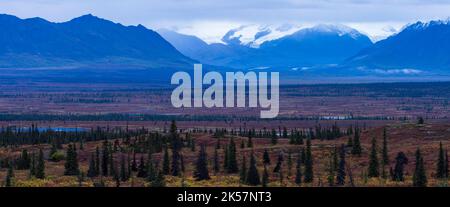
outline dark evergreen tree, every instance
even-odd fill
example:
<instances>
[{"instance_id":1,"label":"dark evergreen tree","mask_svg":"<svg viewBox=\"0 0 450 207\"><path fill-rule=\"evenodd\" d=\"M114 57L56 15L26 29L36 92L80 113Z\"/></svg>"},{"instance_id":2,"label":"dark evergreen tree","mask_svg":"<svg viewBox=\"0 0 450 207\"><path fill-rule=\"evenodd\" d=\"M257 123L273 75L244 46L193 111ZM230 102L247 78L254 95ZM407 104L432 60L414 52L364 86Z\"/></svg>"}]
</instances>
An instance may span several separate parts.
<instances>
[{"instance_id":1,"label":"dark evergreen tree","mask_svg":"<svg viewBox=\"0 0 450 207\"><path fill-rule=\"evenodd\" d=\"M44 179L45 177L45 164L44 155L42 149L39 150L38 160L36 168L36 172L35 177L39 179Z\"/></svg>"},{"instance_id":2,"label":"dark evergreen tree","mask_svg":"<svg viewBox=\"0 0 450 207\"><path fill-rule=\"evenodd\" d=\"M239 171L236 156L236 146L233 138L231 138L228 147L228 160L227 169L227 173L236 173Z\"/></svg>"},{"instance_id":3,"label":"dark evergreen tree","mask_svg":"<svg viewBox=\"0 0 450 207\"><path fill-rule=\"evenodd\" d=\"M264 165L264 169L262 181L262 187L267 187L269 182L269 178L268 171L266 165Z\"/></svg>"},{"instance_id":4,"label":"dark evergreen tree","mask_svg":"<svg viewBox=\"0 0 450 207\"><path fill-rule=\"evenodd\" d=\"M263 164L266 165L270 165L271 161L270 162L270 157L268 152L266 148L264 151L263 158Z\"/></svg>"},{"instance_id":5,"label":"dark evergreen tree","mask_svg":"<svg viewBox=\"0 0 450 207\"><path fill-rule=\"evenodd\" d=\"M52 146L49 153L49 158L51 158L53 154L55 154L58 150L57 146L56 145L55 141L53 141L52 144Z\"/></svg>"},{"instance_id":6,"label":"dark evergreen tree","mask_svg":"<svg viewBox=\"0 0 450 207\"><path fill-rule=\"evenodd\" d=\"M299 154L297 159L296 172L295 182L297 185L301 185L302 181L302 166L301 168L302 163L301 159L301 155Z\"/></svg>"},{"instance_id":7,"label":"dark evergreen tree","mask_svg":"<svg viewBox=\"0 0 450 207\"><path fill-rule=\"evenodd\" d=\"M273 171L274 173L278 173L282 170L282 166L284 159L282 152L280 152L278 156L277 162L275 167Z\"/></svg>"},{"instance_id":8,"label":"dark evergreen tree","mask_svg":"<svg viewBox=\"0 0 450 207\"><path fill-rule=\"evenodd\" d=\"M17 162L16 168L19 170L23 170L28 169L30 168L31 160L29 155L27 149L23 149L20 157L18 161Z\"/></svg>"},{"instance_id":9,"label":"dark evergreen tree","mask_svg":"<svg viewBox=\"0 0 450 207\"><path fill-rule=\"evenodd\" d=\"M141 154L140 162L138 168L138 172L136 176L142 178L147 177L147 173L145 163L144 157Z\"/></svg>"},{"instance_id":10,"label":"dark evergreen tree","mask_svg":"<svg viewBox=\"0 0 450 207\"><path fill-rule=\"evenodd\" d=\"M446 150L445 155L445 169L444 167L445 171L445 177L448 178L449 178L449 170L448 157L448 153Z\"/></svg>"},{"instance_id":11,"label":"dark evergreen tree","mask_svg":"<svg viewBox=\"0 0 450 207\"><path fill-rule=\"evenodd\" d=\"M349 135L348 137L347 146L349 147L353 147L353 137Z\"/></svg>"},{"instance_id":12,"label":"dark evergreen tree","mask_svg":"<svg viewBox=\"0 0 450 207\"><path fill-rule=\"evenodd\" d=\"M424 123L424 118L423 117L419 117L418 119L418 123L419 125L423 125Z\"/></svg>"},{"instance_id":13,"label":"dark evergreen tree","mask_svg":"<svg viewBox=\"0 0 450 207\"><path fill-rule=\"evenodd\" d=\"M337 185L343 185L345 184L346 176L346 170L345 151L345 147L343 144L340 149L340 157L339 166L337 171L336 182Z\"/></svg>"},{"instance_id":14,"label":"dark evergreen tree","mask_svg":"<svg viewBox=\"0 0 450 207\"><path fill-rule=\"evenodd\" d=\"M218 153L218 149L216 147L214 154L214 174L217 174L220 170L220 166Z\"/></svg>"},{"instance_id":15,"label":"dark evergreen tree","mask_svg":"<svg viewBox=\"0 0 450 207\"><path fill-rule=\"evenodd\" d=\"M101 174L100 167L101 167L100 160L100 151L98 146L96 146L95 159L95 175L98 176Z\"/></svg>"},{"instance_id":16,"label":"dark evergreen tree","mask_svg":"<svg viewBox=\"0 0 450 207\"><path fill-rule=\"evenodd\" d=\"M368 177L372 178L373 177L379 177L379 164L377 152L377 146L375 137L373 137L372 142L371 151L369 159L368 176Z\"/></svg>"},{"instance_id":17,"label":"dark evergreen tree","mask_svg":"<svg viewBox=\"0 0 450 207\"><path fill-rule=\"evenodd\" d=\"M172 143L172 153L171 172L172 176L180 176L181 172L180 165L180 151L182 147L182 144L179 136L177 132L177 127L175 121L172 121L170 129L170 135Z\"/></svg>"},{"instance_id":18,"label":"dark evergreen tree","mask_svg":"<svg viewBox=\"0 0 450 207\"><path fill-rule=\"evenodd\" d=\"M395 159L396 161L395 167L393 173L391 171L392 176L392 180L400 182L403 182L404 180L404 167L407 163L408 165L408 159L404 153L403 152L399 152L396 157Z\"/></svg>"},{"instance_id":19,"label":"dark evergreen tree","mask_svg":"<svg viewBox=\"0 0 450 207\"><path fill-rule=\"evenodd\" d=\"M334 146L333 156L333 160L332 167L334 172L336 172L338 170L339 166L339 162L338 158L339 154L337 146Z\"/></svg>"},{"instance_id":20,"label":"dark evergreen tree","mask_svg":"<svg viewBox=\"0 0 450 207\"><path fill-rule=\"evenodd\" d=\"M185 173L183 172L185 172L185 167L183 154L180 153L180 164L181 172Z\"/></svg>"},{"instance_id":21,"label":"dark evergreen tree","mask_svg":"<svg viewBox=\"0 0 450 207\"><path fill-rule=\"evenodd\" d=\"M126 160L124 155L122 153L120 163L120 180L124 182L128 180L129 179L126 165Z\"/></svg>"},{"instance_id":22,"label":"dark evergreen tree","mask_svg":"<svg viewBox=\"0 0 450 207\"><path fill-rule=\"evenodd\" d=\"M362 152L362 149L360 141L360 133L359 129L354 131L356 132L355 133L353 142L352 149L351 153L354 155L356 155L360 156Z\"/></svg>"},{"instance_id":23,"label":"dark evergreen tree","mask_svg":"<svg viewBox=\"0 0 450 207\"><path fill-rule=\"evenodd\" d=\"M131 170L135 172L137 172L138 168L137 168L136 153L133 153L133 158L131 166Z\"/></svg>"},{"instance_id":24,"label":"dark evergreen tree","mask_svg":"<svg viewBox=\"0 0 450 207\"><path fill-rule=\"evenodd\" d=\"M196 164L196 169L194 173L194 179L195 177L197 181L204 180L209 180L210 178L208 168L208 163L206 150L206 146L204 145L202 145L200 149Z\"/></svg>"},{"instance_id":25,"label":"dark evergreen tree","mask_svg":"<svg viewBox=\"0 0 450 207\"><path fill-rule=\"evenodd\" d=\"M301 148L300 151L300 157L302 164L305 164L306 157L306 153L304 148Z\"/></svg>"},{"instance_id":26,"label":"dark evergreen tree","mask_svg":"<svg viewBox=\"0 0 450 207\"><path fill-rule=\"evenodd\" d=\"M35 153L33 153L31 159L30 169L29 176L30 178L34 176L36 176L36 168L37 164L36 157Z\"/></svg>"},{"instance_id":27,"label":"dark evergreen tree","mask_svg":"<svg viewBox=\"0 0 450 207\"><path fill-rule=\"evenodd\" d=\"M420 151L420 149L417 149L415 156L416 156L416 163L414 172L413 177L413 186L416 187L426 187L427 185L427 178L425 170L424 161Z\"/></svg>"},{"instance_id":28,"label":"dark evergreen tree","mask_svg":"<svg viewBox=\"0 0 450 207\"><path fill-rule=\"evenodd\" d=\"M66 154L66 158L64 175L76 176L79 174L79 170L77 154L76 149L73 144L69 144L68 147Z\"/></svg>"},{"instance_id":29,"label":"dark evergreen tree","mask_svg":"<svg viewBox=\"0 0 450 207\"><path fill-rule=\"evenodd\" d=\"M314 175L313 174L313 159L311 149L311 139L309 138L308 137L306 145L305 160L304 180L305 183L309 183L313 182Z\"/></svg>"},{"instance_id":30,"label":"dark evergreen tree","mask_svg":"<svg viewBox=\"0 0 450 207\"><path fill-rule=\"evenodd\" d=\"M151 186L154 187L164 187L166 186L164 173L160 171L158 171L157 175L153 182L151 182Z\"/></svg>"},{"instance_id":31,"label":"dark evergreen tree","mask_svg":"<svg viewBox=\"0 0 450 207\"><path fill-rule=\"evenodd\" d=\"M156 180L157 176L158 176L157 173L158 173L156 168L155 167L153 163L153 161L151 157L151 155L149 155L149 158L147 162L147 173L148 175L147 180L151 183Z\"/></svg>"},{"instance_id":32,"label":"dark evergreen tree","mask_svg":"<svg viewBox=\"0 0 450 207\"><path fill-rule=\"evenodd\" d=\"M10 163L9 166L5 180L5 187L13 187L14 185L14 173L13 169L14 167L12 163Z\"/></svg>"},{"instance_id":33,"label":"dark evergreen tree","mask_svg":"<svg viewBox=\"0 0 450 207\"><path fill-rule=\"evenodd\" d=\"M275 129L272 129L271 137L271 141L272 145L276 145L278 142L278 137L276 132Z\"/></svg>"},{"instance_id":34,"label":"dark evergreen tree","mask_svg":"<svg viewBox=\"0 0 450 207\"><path fill-rule=\"evenodd\" d=\"M96 169L94 168L96 168L95 157L94 153L92 153L91 156L91 158L89 162L89 167L87 172L87 176L93 178L91 177L96 177L97 175Z\"/></svg>"},{"instance_id":35,"label":"dark evergreen tree","mask_svg":"<svg viewBox=\"0 0 450 207\"><path fill-rule=\"evenodd\" d=\"M384 128L383 135L383 140L382 157L382 165L384 166L388 166L389 164L388 145L387 147L388 144L387 139L387 132L386 128Z\"/></svg>"},{"instance_id":36,"label":"dark evergreen tree","mask_svg":"<svg viewBox=\"0 0 450 207\"><path fill-rule=\"evenodd\" d=\"M446 175L446 170L445 155L443 147L442 142L440 142L439 148L438 163L437 161L436 172L436 178L442 179L443 178L447 178Z\"/></svg>"},{"instance_id":37,"label":"dark evergreen tree","mask_svg":"<svg viewBox=\"0 0 450 207\"><path fill-rule=\"evenodd\" d=\"M247 180L246 181L247 172L246 159L245 155L243 155L241 164L240 175L240 183L245 184Z\"/></svg>"},{"instance_id":38,"label":"dark evergreen tree","mask_svg":"<svg viewBox=\"0 0 450 207\"><path fill-rule=\"evenodd\" d=\"M170 173L170 168L169 157L169 153L167 147L165 147L164 152L163 158L163 162L162 171L163 175L169 175Z\"/></svg>"},{"instance_id":39,"label":"dark evergreen tree","mask_svg":"<svg viewBox=\"0 0 450 207\"><path fill-rule=\"evenodd\" d=\"M229 155L228 148L230 147L226 146L225 145L224 152L224 164L223 162L224 171L228 172L226 171L228 171Z\"/></svg>"},{"instance_id":40,"label":"dark evergreen tree","mask_svg":"<svg viewBox=\"0 0 450 207\"><path fill-rule=\"evenodd\" d=\"M251 133L248 137L247 146L248 148L252 148L253 146L252 136Z\"/></svg>"},{"instance_id":41,"label":"dark evergreen tree","mask_svg":"<svg viewBox=\"0 0 450 207\"><path fill-rule=\"evenodd\" d=\"M109 155L110 155L108 147L108 143L106 140L103 142L102 149L102 163L101 161L102 175L104 176L108 176L109 166L108 167L109 159Z\"/></svg>"},{"instance_id":42,"label":"dark evergreen tree","mask_svg":"<svg viewBox=\"0 0 450 207\"><path fill-rule=\"evenodd\" d=\"M248 170L248 174L246 177L246 183L249 185L256 186L261 184L261 182L258 170L257 169L257 165L255 157L252 151L250 162L250 165Z\"/></svg>"}]
</instances>

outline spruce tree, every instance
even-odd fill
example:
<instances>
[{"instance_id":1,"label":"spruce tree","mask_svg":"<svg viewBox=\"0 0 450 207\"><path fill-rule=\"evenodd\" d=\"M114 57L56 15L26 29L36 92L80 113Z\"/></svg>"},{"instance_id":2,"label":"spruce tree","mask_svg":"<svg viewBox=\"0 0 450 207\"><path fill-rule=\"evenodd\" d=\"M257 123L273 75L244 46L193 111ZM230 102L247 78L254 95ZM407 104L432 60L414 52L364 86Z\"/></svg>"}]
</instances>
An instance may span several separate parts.
<instances>
[{"instance_id":1,"label":"spruce tree","mask_svg":"<svg viewBox=\"0 0 450 207\"><path fill-rule=\"evenodd\" d=\"M102 160L101 164L102 174L104 176L108 176L109 166L108 167L109 159L109 154L108 143L106 140L103 142L102 149Z\"/></svg>"},{"instance_id":2,"label":"spruce tree","mask_svg":"<svg viewBox=\"0 0 450 207\"><path fill-rule=\"evenodd\" d=\"M236 156L236 146L233 138L231 138L228 147L228 160L227 169L227 173L236 173L239 171Z\"/></svg>"},{"instance_id":3,"label":"spruce tree","mask_svg":"<svg viewBox=\"0 0 450 207\"><path fill-rule=\"evenodd\" d=\"M240 175L240 183L245 184L247 180L246 181L247 172L246 159L245 155L243 155L241 164Z\"/></svg>"},{"instance_id":4,"label":"spruce tree","mask_svg":"<svg viewBox=\"0 0 450 207\"><path fill-rule=\"evenodd\" d=\"M140 162L138 168L138 172L136 176L142 178L147 177L147 173L145 163L144 157L141 154Z\"/></svg>"},{"instance_id":5,"label":"spruce tree","mask_svg":"<svg viewBox=\"0 0 450 207\"><path fill-rule=\"evenodd\" d=\"M156 176L156 177L152 183L151 181L151 186L154 187L164 187L166 186L164 173L160 171L159 170Z\"/></svg>"},{"instance_id":6,"label":"spruce tree","mask_svg":"<svg viewBox=\"0 0 450 207\"><path fill-rule=\"evenodd\" d=\"M213 165L214 170L214 174L217 174L220 170L220 166L218 152L217 147L214 152L214 167Z\"/></svg>"},{"instance_id":7,"label":"spruce tree","mask_svg":"<svg viewBox=\"0 0 450 207\"><path fill-rule=\"evenodd\" d=\"M347 146L349 147L353 147L353 137L349 135L348 137Z\"/></svg>"},{"instance_id":8,"label":"spruce tree","mask_svg":"<svg viewBox=\"0 0 450 207\"><path fill-rule=\"evenodd\" d=\"M356 155L360 156L362 152L362 149L360 141L360 133L359 129L355 131L355 133L353 142L352 149L351 153L354 155Z\"/></svg>"},{"instance_id":9,"label":"spruce tree","mask_svg":"<svg viewBox=\"0 0 450 207\"><path fill-rule=\"evenodd\" d=\"M282 170L282 166L284 159L282 152L280 152L278 156L277 162L275 167L273 171L274 173L278 173Z\"/></svg>"},{"instance_id":10,"label":"spruce tree","mask_svg":"<svg viewBox=\"0 0 450 207\"><path fill-rule=\"evenodd\" d=\"M375 137L373 137L372 142L371 151L369 159L368 176L368 177L372 178L373 177L379 177L379 164L377 152L377 146Z\"/></svg>"},{"instance_id":11,"label":"spruce tree","mask_svg":"<svg viewBox=\"0 0 450 207\"><path fill-rule=\"evenodd\" d=\"M416 187L426 187L427 185L427 179L425 170L424 161L419 148L418 148L415 155L416 157L416 163L414 172L413 177L413 186Z\"/></svg>"},{"instance_id":12,"label":"spruce tree","mask_svg":"<svg viewBox=\"0 0 450 207\"><path fill-rule=\"evenodd\" d=\"M442 142L440 142L439 152L437 165L436 168L436 178L443 179L441 178L446 178L446 170L445 155L443 147Z\"/></svg>"},{"instance_id":13,"label":"spruce tree","mask_svg":"<svg viewBox=\"0 0 450 207\"><path fill-rule=\"evenodd\" d=\"M301 185L302 181L302 169L301 167L302 163L301 159L301 155L299 154L297 159L296 172L295 182L297 185Z\"/></svg>"},{"instance_id":14,"label":"spruce tree","mask_svg":"<svg viewBox=\"0 0 450 207\"><path fill-rule=\"evenodd\" d=\"M58 151L55 141L53 141L52 144L52 146L49 153L49 158L51 158L53 154L54 154Z\"/></svg>"},{"instance_id":15,"label":"spruce tree","mask_svg":"<svg viewBox=\"0 0 450 207\"><path fill-rule=\"evenodd\" d=\"M95 175L98 176L101 174L100 167L101 167L100 160L100 151L98 146L96 146L95 157Z\"/></svg>"},{"instance_id":16,"label":"spruce tree","mask_svg":"<svg viewBox=\"0 0 450 207\"><path fill-rule=\"evenodd\" d=\"M36 168L36 173L35 177L39 179L44 179L45 177L45 162L43 152L41 148L39 151L38 160Z\"/></svg>"},{"instance_id":17,"label":"spruce tree","mask_svg":"<svg viewBox=\"0 0 450 207\"><path fill-rule=\"evenodd\" d=\"M27 149L23 149L20 157L17 163L17 169L22 170L28 169L30 168L31 160L28 154L28 153Z\"/></svg>"},{"instance_id":18,"label":"spruce tree","mask_svg":"<svg viewBox=\"0 0 450 207\"><path fill-rule=\"evenodd\" d=\"M181 172L184 173L185 171L185 167L183 154L180 153L180 164Z\"/></svg>"},{"instance_id":19,"label":"spruce tree","mask_svg":"<svg viewBox=\"0 0 450 207\"><path fill-rule=\"evenodd\" d=\"M248 138L247 145L248 148L253 148L253 146L252 135L250 134Z\"/></svg>"},{"instance_id":20,"label":"spruce tree","mask_svg":"<svg viewBox=\"0 0 450 207\"><path fill-rule=\"evenodd\" d=\"M114 173L118 173L118 169L116 169L116 166L115 166L113 153L114 151L110 149L109 150L110 154L109 155L108 166L109 164L109 170L111 173L115 172ZM115 174L113 174L111 174L113 175Z\"/></svg>"},{"instance_id":21,"label":"spruce tree","mask_svg":"<svg viewBox=\"0 0 450 207\"><path fill-rule=\"evenodd\" d=\"M449 178L449 170L448 157L448 153L446 150L445 155L445 169L444 167L445 171L444 169L445 173L445 177L448 178Z\"/></svg>"},{"instance_id":22,"label":"spruce tree","mask_svg":"<svg viewBox=\"0 0 450 207\"><path fill-rule=\"evenodd\" d=\"M268 171L266 165L264 165L264 169L262 181L262 187L267 187L269 182L269 178Z\"/></svg>"},{"instance_id":23,"label":"spruce tree","mask_svg":"<svg viewBox=\"0 0 450 207\"><path fill-rule=\"evenodd\" d=\"M259 173L257 169L257 165L255 157L252 151L250 162L250 165L248 170L248 174L246 177L246 183L249 185L256 186L261 184Z\"/></svg>"},{"instance_id":24,"label":"spruce tree","mask_svg":"<svg viewBox=\"0 0 450 207\"><path fill-rule=\"evenodd\" d=\"M30 178L36 175L36 156L34 152L32 155L31 161L30 168L29 176Z\"/></svg>"},{"instance_id":25,"label":"spruce tree","mask_svg":"<svg viewBox=\"0 0 450 207\"><path fill-rule=\"evenodd\" d=\"M91 158L89 162L89 167L87 172L87 176L93 178L91 177L96 177L97 175L96 171L95 167L96 169L95 156L93 152L91 155Z\"/></svg>"},{"instance_id":26,"label":"spruce tree","mask_svg":"<svg viewBox=\"0 0 450 207\"><path fill-rule=\"evenodd\" d=\"M305 160L304 180L305 183L309 183L313 182L314 177L313 172L313 159L311 149L311 139L309 138L308 137L306 145Z\"/></svg>"},{"instance_id":27,"label":"spruce tree","mask_svg":"<svg viewBox=\"0 0 450 207\"><path fill-rule=\"evenodd\" d=\"M270 157L268 152L266 148L264 151L263 158L263 164L266 165L270 165L271 161L270 162Z\"/></svg>"},{"instance_id":28,"label":"spruce tree","mask_svg":"<svg viewBox=\"0 0 450 207\"><path fill-rule=\"evenodd\" d=\"M387 141L387 132L386 128L384 128L383 133L383 138L382 155L382 177L385 179L387 177L386 172L386 166L389 166L390 162L389 159Z\"/></svg>"},{"instance_id":29,"label":"spruce tree","mask_svg":"<svg viewBox=\"0 0 450 207\"><path fill-rule=\"evenodd\" d=\"M339 167L339 163L338 156L339 156L338 147L336 146L334 146L333 157L333 171L337 172L335 171L337 171Z\"/></svg>"},{"instance_id":30,"label":"spruce tree","mask_svg":"<svg viewBox=\"0 0 450 207\"><path fill-rule=\"evenodd\" d=\"M10 163L9 166L5 180L5 187L13 187L14 185L14 171L13 169L14 167L12 163Z\"/></svg>"},{"instance_id":31,"label":"spruce tree","mask_svg":"<svg viewBox=\"0 0 450 207\"><path fill-rule=\"evenodd\" d=\"M131 170L135 172L138 170L137 165L136 158L136 154L137 153L133 152L133 158L131 166Z\"/></svg>"},{"instance_id":32,"label":"spruce tree","mask_svg":"<svg viewBox=\"0 0 450 207\"><path fill-rule=\"evenodd\" d=\"M384 128L383 135L383 140L382 157L382 162L383 166L388 166L389 164L388 148L387 144L388 146L387 139L387 132L386 128Z\"/></svg>"},{"instance_id":33,"label":"spruce tree","mask_svg":"<svg viewBox=\"0 0 450 207\"><path fill-rule=\"evenodd\" d=\"M166 146L164 150L162 171L163 175L169 175L170 173L170 167L169 158L169 154L167 146Z\"/></svg>"},{"instance_id":34,"label":"spruce tree","mask_svg":"<svg viewBox=\"0 0 450 207\"><path fill-rule=\"evenodd\" d=\"M202 145L200 149L196 164L196 168L194 174L194 179L195 177L197 181L204 180L209 180L210 178L208 168L208 163L206 150L206 146L204 145Z\"/></svg>"},{"instance_id":35,"label":"spruce tree","mask_svg":"<svg viewBox=\"0 0 450 207\"><path fill-rule=\"evenodd\" d=\"M345 147L343 144L340 149L340 156L339 167L337 171L336 182L337 185L343 185L345 184L346 176L346 170L345 152Z\"/></svg>"},{"instance_id":36,"label":"spruce tree","mask_svg":"<svg viewBox=\"0 0 450 207\"><path fill-rule=\"evenodd\" d=\"M120 162L120 180L122 181L126 181L128 180L128 176L126 164L126 160L124 155L122 154Z\"/></svg>"},{"instance_id":37,"label":"spruce tree","mask_svg":"<svg viewBox=\"0 0 450 207\"><path fill-rule=\"evenodd\" d=\"M399 152L396 157L395 159L396 161L394 170L392 174L392 179L393 181L402 182L404 181L404 167L407 163L408 165L408 159L404 153L403 152Z\"/></svg>"},{"instance_id":38,"label":"spruce tree","mask_svg":"<svg viewBox=\"0 0 450 207\"><path fill-rule=\"evenodd\" d=\"M271 138L271 143L272 145L276 145L278 142L278 137L276 132L275 129L272 129Z\"/></svg>"},{"instance_id":39,"label":"spruce tree","mask_svg":"<svg viewBox=\"0 0 450 207\"><path fill-rule=\"evenodd\" d=\"M157 173L158 173L157 170L154 165L151 156L149 156L149 158L147 162L147 179L150 183L154 181L155 181L156 177L158 176Z\"/></svg>"},{"instance_id":40,"label":"spruce tree","mask_svg":"<svg viewBox=\"0 0 450 207\"><path fill-rule=\"evenodd\" d=\"M332 153L329 157L328 168L327 167L328 173L327 179L328 183L328 184L330 187L334 185L335 179L335 173L336 171L334 165L333 161L334 162L333 156Z\"/></svg>"},{"instance_id":41,"label":"spruce tree","mask_svg":"<svg viewBox=\"0 0 450 207\"><path fill-rule=\"evenodd\" d=\"M229 157L228 146L225 146L224 151L224 164L223 162L224 171L226 171L227 173L228 169Z\"/></svg>"},{"instance_id":42,"label":"spruce tree","mask_svg":"<svg viewBox=\"0 0 450 207\"><path fill-rule=\"evenodd\" d=\"M180 176L181 172L180 165L180 151L182 147L182 145L181 141L177 132L177 127L175 121L173 120L171 124L170 131L170 135L172 143L172 153L171 172L172 176Z\"/></svg>"},{"instance_id":43,"label":"spruce tree","mask_svg":"<svg viewBox=\"0 0 450 207\"><path fill-rule=\"evenodd\" d=\"M79 170L77 154L76 149L73 144L69 144L68 147L66 154L66 158L64 175L75 176L79 174ZM36 173L37 175L37 172Z\"/></svg>"}]
</instances>

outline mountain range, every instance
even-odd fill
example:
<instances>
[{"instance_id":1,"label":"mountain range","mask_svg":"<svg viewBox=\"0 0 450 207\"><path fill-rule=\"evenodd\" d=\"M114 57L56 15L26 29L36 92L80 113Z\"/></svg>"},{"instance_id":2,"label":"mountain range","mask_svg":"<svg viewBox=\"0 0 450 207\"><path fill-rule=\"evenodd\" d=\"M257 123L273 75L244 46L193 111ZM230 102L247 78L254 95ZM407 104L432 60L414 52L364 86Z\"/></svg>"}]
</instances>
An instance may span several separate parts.
<instances>
[{"instance_id":1,"label":"mountain range","mask_svg":"<svg viewBox=\"0 0 450 207\"><path fill-rule=\"evenodd\" d=\"M319 25L311 28L301 29L291 34L276 39L265 41L255 46L255 41L245 43L241 42L240 37L235 35L236 30L232 30L226 34L222 39L223 43L207 44L198 38L166 30L159 30L158 32L184 54L192 58L208 64L227 66L246 69L251 68L300 68L309 67L317 65L336 65L365 48L372 46L371 40L365 35L351 28L341 25ZM254 35L261 35L256 40L269 34L269 31L261 31Z\"/></svg>"},{"instance_id":2,"label":"mountain range","mask_svg":"<svg viewBox=\"0 0 450 207\"><path fill-rule=\"evenodd\" d=\"M63 23L55 23L39 18L21 19L11 15L0 15L0 68L59 68L63 67L118 68L191 68L192 64L197 62L222 68L245 70L266 69L287 71L291 74L317 74L331 76L339 74L347 76L362 75L417 75L424 74L433 75L450 74L450 21L417 22L406 26L399 32L383 40L373 43L368 36L352 28L342 25L330 25L322 24L307 28L301 28L288 25L277 27L242 27L231 30L224 35L221 42L209 44L197 37L163 29L154 31L141 25L127 26L87 14ZM253 30L252 36L245 30Z\"/></svg>"},{"instance_id":3,"label":"mountain range","mask_svg":"<svg viewBox=\"0 0 450 207\"><path fill-rule=\"evenodd\" d=\"M94 65L112 66L117 65L127 65L151 67L177 65L182 64L187 65L194 61L182 54L157 33L142 26L125 26L90 15L86 15L61 23L53 23L40 18L21 19L10 15L0 15L0 68L27 67L50 67Z\"/></svg>"}]
</instances>

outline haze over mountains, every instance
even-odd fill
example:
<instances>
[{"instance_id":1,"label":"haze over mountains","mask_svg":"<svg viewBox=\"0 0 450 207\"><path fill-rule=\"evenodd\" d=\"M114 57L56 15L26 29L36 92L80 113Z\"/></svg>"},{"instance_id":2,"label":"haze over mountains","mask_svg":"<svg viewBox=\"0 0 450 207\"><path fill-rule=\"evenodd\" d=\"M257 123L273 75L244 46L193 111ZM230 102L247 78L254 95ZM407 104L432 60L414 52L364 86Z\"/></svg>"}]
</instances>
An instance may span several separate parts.
<instances>
[{"instance_id":1,"label":"haze over mountains","mask_svg":"<svg viewBox=\"0 0 450 207\"><path fill-rule=\"evenodd\" d=\"M319 25L308 28L283 27L275 28L258 28L250 38L243 35L246 28L239 28L229 31L222 39L222 43L207 44L199 38L167 30L158 30L158 33L141 25L135 26L126 26L90 15L85 15L64 23L53 23L40 18L22 19L9 15L0 15L0 68L35 68L58 67L88 67L175 68L191 68L193 63L198 62L206 64L243 70L252 69L266 69L287 71L291 74L309 74L350 76L385 75L450 75L450 23L446 21L418 22L405 27L402 31L386 39L374 43L364 34L352 28L342 25Z\"/></svg>"}]
</instances>

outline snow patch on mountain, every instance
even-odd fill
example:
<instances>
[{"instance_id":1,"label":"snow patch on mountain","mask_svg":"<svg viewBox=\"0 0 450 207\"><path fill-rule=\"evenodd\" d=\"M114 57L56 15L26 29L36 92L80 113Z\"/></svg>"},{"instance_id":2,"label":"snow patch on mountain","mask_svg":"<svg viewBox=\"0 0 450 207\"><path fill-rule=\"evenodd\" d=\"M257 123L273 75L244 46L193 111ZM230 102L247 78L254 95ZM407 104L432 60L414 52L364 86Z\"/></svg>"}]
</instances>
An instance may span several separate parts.
<instances>
[{"instance_id":1,"label":"snow patch on mountain","mask_svg":"<svg viewBox=\"0 0 450 207\"><path fill-rule=\"evenodd\" d=\"M280 38L294 33L302 28L302 26L286 24L280 25L258 25L255 24L251 25L246 25L233 29L228 32L223 36L222 41L228 44L238 44L255 48L257 48L264 42Z\"/></svg>"}]
</instances>

